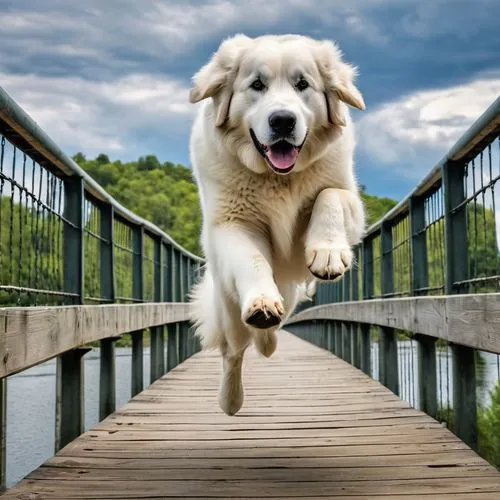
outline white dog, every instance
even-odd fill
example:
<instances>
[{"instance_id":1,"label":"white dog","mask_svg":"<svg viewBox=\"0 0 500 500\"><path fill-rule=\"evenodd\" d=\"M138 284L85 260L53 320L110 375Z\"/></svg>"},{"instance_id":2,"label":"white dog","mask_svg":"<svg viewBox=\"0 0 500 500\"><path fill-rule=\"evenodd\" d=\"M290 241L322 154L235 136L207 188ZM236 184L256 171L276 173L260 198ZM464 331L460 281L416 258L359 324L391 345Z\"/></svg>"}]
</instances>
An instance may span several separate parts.
<instances>
[{"instance_id":1,"label":"white dog","mask_svg":"<svg viewBox=\"0 0 500 500\"><path fill-rule=\"evenodd\" d=\"M268 357L275 351L277 340L276 333L316 279L339 279L350 266L354 257L350 247L360 241L365 225L364 211L353 172L354 131L346 104L361 109L365 108L362 96L354 84L355 68L343 62L341 52L333 43L296 35L250 37L238 35L224 41L208 63L194 76L190 99L193 103L203 100L193 126L190 148L193 171L199 187L203 216L202 243L207 262L204 276L191 295L191 316L204 348L219 348L223 358L223 373L219 394L219 404L225 413L233 416L243 405L242 364L245 349L253 342L259 352Z\"/></svg>"}]
</instances>

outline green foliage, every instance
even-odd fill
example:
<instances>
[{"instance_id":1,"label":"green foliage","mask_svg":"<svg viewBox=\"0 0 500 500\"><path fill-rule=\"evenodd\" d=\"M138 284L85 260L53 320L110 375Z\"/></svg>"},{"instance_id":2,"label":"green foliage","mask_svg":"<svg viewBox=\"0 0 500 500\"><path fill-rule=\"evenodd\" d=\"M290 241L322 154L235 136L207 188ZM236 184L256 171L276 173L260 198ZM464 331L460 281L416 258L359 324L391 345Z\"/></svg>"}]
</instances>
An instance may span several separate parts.
<instances>
[{"instance_id":1,"label":"green foliage","mask_svg":"<svg viewBox=\"0 0 500 500\"><path fill-rule=\"evenodd\" d=\"M481 455L489 462L500 469L500 381L497 381L496 385L490 394L491 400L490 407L478 409L478 444Z\"/></svg>"},{"instance_id":2,"label":"green foliage","mask_svg":"<svg viewBox=\"0 0 500 500\"><path fill-rule=\"evenodd\" d=\"M496 385L490 393L491 402L488 407L479 407L477 415L478 453L495 467L500 468L500 380L497 380ZM436 418L439 422L445 422L447 427L453 432L455 432L455 412L453 408L446 406L439 406Z\"/></svg>"},{"instance_id":3,"label":"green foliage","mask_svg":"<svg viewBox=\"0 0 500 500\"><path fill-rule=\"evenodd\" d=\"M361 196L365 207L367 219L367 225L369 226L377 221L381 218L390 210L397 204L395 200L385 197L379 197L365 193L362 189Z\"/></svg>"},{"instance_id":4,"label":"green foliage","mask_svg":"<svg viewBox=\"0 0 500 500\"><path fill-rule=\"evenodd\" d=\"M37 288L47 290L62 290L62 228L56 216L42 209L36 204L21 204L12 198L2 197L0 201L0 284L21 287L27 291L14 294L7 291L0 291L0 306L10 305L27 306L36 303L36 296L27 292L28 288ZM43 303L47 305L55 305L59 299L55 296L44 297Z\"/></svg>"},{"instance_id":5,"label":"green foliage","mask_svg":"<svg viewBox=\"0 0 500 500\"><path fill-rule=\"evenodd\" d=\"M81 167L118 201L133 212L159 226L181 245L195 254L201 254L199 239L201 228L201 213L197 188L194 182L191 170L182 165L176 165L170 162L161 163L154 154L140 157L138 161L125 163L118 161L110 161L107 155L99 154L96 159L88 160L82 153L77 153L73 158Z\"/></svg>"},{"instance_id":6,"label":"green foliage","mask_svg":"<svg viewBox=\"0 0 500 500\"><path fill-rule=\"evenodd\" d=\"M468 205L467 215L469 276L475 278L497 275L500 268L500 251L497 244L497 230L495 216L493 210L478 203ZM497 292L496 283L487 283L474 288L473 292Z\"/></svg>"}]
</instances>

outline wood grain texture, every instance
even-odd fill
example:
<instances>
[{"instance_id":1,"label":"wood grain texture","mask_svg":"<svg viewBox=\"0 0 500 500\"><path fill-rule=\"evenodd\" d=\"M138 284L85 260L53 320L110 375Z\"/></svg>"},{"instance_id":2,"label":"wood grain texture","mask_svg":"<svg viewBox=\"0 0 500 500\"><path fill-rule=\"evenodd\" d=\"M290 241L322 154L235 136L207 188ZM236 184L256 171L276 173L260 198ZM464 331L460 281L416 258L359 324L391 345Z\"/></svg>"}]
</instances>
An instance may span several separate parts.
<instances>
[{"instance_id":1,"label":"wood grain texture","mask_svg":"<svg viewBox=\"0 0 500 500\"><path fill-rule=\"evenodd\" d=\"M280 332L278 350L271 359L263 359L249 349L244 365L246 398L241 412L232 418L223 414L216 403L221 362L217 353L200 353L182 363L120 409L71 443L4 495L4 499L66 499L275 498L417 499L439 499L488 500L500 497L500 474L449 431L427 415L410 407L377 382L331 354L284 332Z\"/></svg>"},{"instance_id":2,"label":"wood grain texture","mask_svg":"<svg viewBox=\"0 0 500 500\"><path fill-rule=\"evenodd\" d=\"M308 308L291 317L287 325L308 320L327 320L350 321L407 330L417 334L422 334L490 352L500 354L500 293L490 293L488 294L476 294L388 299L377 299L352 302L336 303Z\"/></svg>"},{"instance_id":3,"label":"wood grain texture","mask_svg":"<svg viewBox=\"0 0 500 500\"><path fill-rule=\"evenodd\" d=\"M150 327L187 320L188 303L149 303L147 304L122 304L87 306L25 307L0 308L0 377L4 377L38 364L71 349L99 340Z\"/></svg>"}]
</instances>

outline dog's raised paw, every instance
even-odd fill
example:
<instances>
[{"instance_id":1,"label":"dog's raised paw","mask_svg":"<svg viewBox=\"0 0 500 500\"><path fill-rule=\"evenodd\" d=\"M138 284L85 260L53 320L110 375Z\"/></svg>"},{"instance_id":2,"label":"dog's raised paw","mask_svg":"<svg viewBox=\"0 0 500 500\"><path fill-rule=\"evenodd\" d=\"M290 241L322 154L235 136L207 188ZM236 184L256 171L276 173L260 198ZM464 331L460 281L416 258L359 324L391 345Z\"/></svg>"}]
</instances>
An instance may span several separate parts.
<instances>
[{"instance_id":1,"label":"dog's raised paw","mask_svg":"<svg viewBox=\"0 0 500 500\"><path fill-rule=\"evenodd\" d=\"M280 300L274 300L264 296L261 296L251 301L249 306L244 309L243 320L249 325L255 328L262 329L268 329L279 325L284 314L284 309Z\"/></svg>"},{"instance_id":2,"label":"dog's raised paw","mask_svg":"<svg viewBox=\"0 0 500 500\"><path fill-rule=\"evenodd\" d=\"M308 248L306 248L306 259L307 265L311 273L317 278L321 280L336 280L342 277L345 272L351 268L353 259L353 252L348 246L334 246L324 245Z\"/></svg>"}]
</instances>

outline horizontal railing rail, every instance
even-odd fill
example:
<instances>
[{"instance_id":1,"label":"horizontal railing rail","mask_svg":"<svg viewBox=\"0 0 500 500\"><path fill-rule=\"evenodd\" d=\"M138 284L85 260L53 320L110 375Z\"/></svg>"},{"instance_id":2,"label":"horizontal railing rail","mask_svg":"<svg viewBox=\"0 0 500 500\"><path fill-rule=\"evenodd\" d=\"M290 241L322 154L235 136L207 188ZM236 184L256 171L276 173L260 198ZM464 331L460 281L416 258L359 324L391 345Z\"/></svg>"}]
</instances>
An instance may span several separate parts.
<instances>
[{"instance_id":1,"label":"horizontal railing rail","mask_svg":"<svg viewBox=\"0 0 500 500\"><path fill-rule=\"evenodd\" d=\"M55 451L60 449L84 431L84 382L83 356L98 342L100 361L99 392L99 420L115 411L116 385L115 349L118 340L124 335L131 341L131 397L199 349L189 324L187 297L191 286L198 280L203 268L203 259L186 250L161 229L122 206L58 147L4 90L0 88L0 410L1 421L0 444L0 486L6 486L7 377L57 357L55 424ZM150 378L145 380L144 354L145 340L149 340Z\"/></svg>"},{"instance_id":2,"label":"horizontal railing rail","mask_svg":"<svg viewBox=\"0 0 500 500\"><path fill-rule=\"evenodd\" d=\"M414 190L381 219L368 228L361 243L355 248L356 264L339 282L318 284L313 301L301 305L287 323L285 328L329 350L375 378L413 405L444 422L462 439L500 468L500 420L500 222L497 206L500 200L497 183L500 178L500 98L497 98Z\"/></svg>"},{"instance_id":3,"label":"horizontal railing rail","mask_svg":"<svg viewBox=\"0 0 500 500\"><path fill-rule=\"evenodd\" d=\"M308 308L294 315L287 324L316 320L332 320L344 322L373 325L401 330L423 335L495 354L500 354L500 292L489 294L474 294L433 297L411 297L335 303Z\"/></svg>"}]
</instances>

